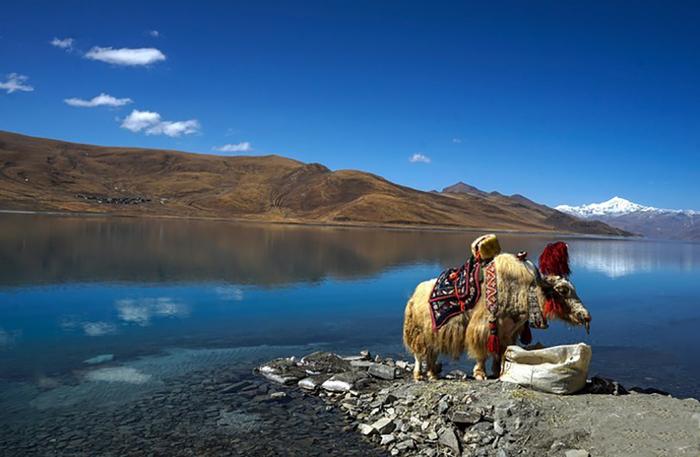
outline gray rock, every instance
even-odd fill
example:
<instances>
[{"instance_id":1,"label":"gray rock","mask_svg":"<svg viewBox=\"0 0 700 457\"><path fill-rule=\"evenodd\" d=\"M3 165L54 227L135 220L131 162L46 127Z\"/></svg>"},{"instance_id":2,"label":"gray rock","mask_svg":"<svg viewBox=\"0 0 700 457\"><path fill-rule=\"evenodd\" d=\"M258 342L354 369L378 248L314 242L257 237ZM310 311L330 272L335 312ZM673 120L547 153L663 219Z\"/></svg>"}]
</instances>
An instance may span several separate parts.
<instances>
[{"instance_id":1,"label":"gray rock","mask_svg":"<svg viewBox=\"0 0 700 457\"><path fill-rule=\"evenodd\" d=\"M392 380L396 378L396 368L381 364L376 363L369 366L368 373L372 376L382 379L388 380Z\"/></svg>"},{"instance_id":2,"label":"gray rock","mask_svg":"<svg viewBox=\"0 0 700 457\"><path fill-rule=\"evenodd\" d=\"M347 392L349 391L358 385L362 384L362 381L366 379L366 375L355 372L345 372L334 375L326 381L322 383L321 387L326 391L339 393L340 392Z\"/></svg>"},{"instance_id":3,"label":"gray rock","mask_svg":"<svg viewBox=\"0 0 700 457\"><path fill-rule=\"evenodd\" d=\"M460 370L451 370L450 372L445 375L445 378L449 380L462 380L462 381L467 379L467 375L464 371Z\"/></svg>"},{"instance_id":4,"label":"gray rock","mask_svg":"<svg viewBox=\"0 0 700 457\"><path fill-rule=\"evenodd\" d=\"M496 457L508 457L508 453L503 449L499 449L496 454Z\"/></svg>"},{"instance_id":5,"label":"gray rock","mask_svg":"<svg viewBox=\"0 0 700 457\"><path fill-rule=\"evenodd\" d=\"M394 434L382 434L381 437L380 445L385 446L389 445L395 441L395 437Z\"/></svg>"},{"instance_id":6,"label":"gray rock","mask_svg":"<svg viewBox=\"0 0 700 457\"><path fill-rule=\"evenodd\" d=\"M319 351L307 355L301 358L299 364L305 368L305 369L320 373L335 373L347 371L350 367L350 362L333 353Z\"/></svg>"},{"instance_id":7,"label":"gray rock","mask_svg":"<svg viewBox=\"0 0 700 457\"><path fill-rule=\"evenodd\" d=\"M384 434L390 433L395 429L395 425L392 419L384 417L379 419L372 424L372 427L376 429L379 433Z\"/></svg>"},{"instance_id":8,"label":"gray rock","mask_svg":"<svg viewBox=\"0 0 700 457\"><path fill-rule=\"evenodd\" d=\"M409 450L407 449L412 449L416 446L414 440L409 438L409 439L404 440L397 444L395 448L396 449L400 451Z\"/></svg>"},{"instance_id":9,"label":"gray rock","mask_svg":"<svg viewBox=\"0 0 700 457\"><path fill-rule=\"evenodd\" d=\"M258 368L259 372L266 378L274 382L282 384L291 384L297 382L306 375L303 369L299 368L293 360L289 359L276 359Z\"/></svg>"},{"instance_id":10,"label":"gray rock","mask_svg":"<svg viewBox=\"0 0 700 457\"><path fill-rule=\"evenodd\" d=\"M452 413L450 420L454 423L461 426L470 426L480 422L482 418L481 412L477 410L457 410Z\"/></svg>"},{"instance_id":11,"label":"gray rock","mask_svg":"<svg viewBox=\"0 0 700 457\"><path fill-rule=\"evenodd\" d=\"M364 424L360 423L357 427L361 434L365 436L370 436L376 433L377 432L375 428L368 424Z\"/></svg>"},{"instance_id":12,"label":"gray rock","mask_svg":"<svg viewBox=\"0 0 700 457\"><path fill-rule=\"evenodd\" d=\"M590 453L588 451L579 449L573 450L575 449L573 449L565 451L565 456L568 457L590 457Z\"/></svg>"},{"instance_id":13,"label":"gray rock","mask_svg":"<svg viewBox=\"0 0 700 457\"><path fill-rule=\"evenodd\" d=\"M446 428L440 432L438 438L438 443L452 450L455 454L459 454L460 450L460 444L454 431L450 428Z\"/></svg>"},{"instance_id":14,"label":"gray rock","mask_svg":"<svg viewBox=\"0 0 700 457\"><path fill-rule=\"evenodd\" d=\"M444 399L441 399L438 404L438 412L439 414L443 414L446 413L450 406L448 402Z\"/></svg>"},{"instance_id":15,"label":"gray rock","mask_svg":"<svg viewBox=\"0 0 700 457\"><path fill-rule=\"evenodd\" d=\"M298 386L303 389L311 391L317 390L321 385L324 382L328 379L328 376L318 375L320 376L312 376L304 378L298 381Z\"/></svg>"},{"instance_id":16,"label":"gray rock","mask_svg":"<svg viewBox=\"0 0 700 457\"><path fill-rule=\"evenodd\" d=\"M501 422L497 420L497 421L494 422L493 426L494 430L499 436L503 436L505 433L505 428Z\"/></svg>"}]
</instances>

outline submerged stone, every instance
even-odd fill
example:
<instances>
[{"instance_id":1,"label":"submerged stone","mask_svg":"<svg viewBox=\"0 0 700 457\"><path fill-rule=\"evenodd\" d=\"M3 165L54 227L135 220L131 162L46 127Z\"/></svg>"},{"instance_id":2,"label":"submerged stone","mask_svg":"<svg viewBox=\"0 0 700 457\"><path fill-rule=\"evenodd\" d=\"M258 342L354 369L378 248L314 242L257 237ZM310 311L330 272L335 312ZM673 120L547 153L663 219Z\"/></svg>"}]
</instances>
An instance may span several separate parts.
<instances>
[{"instance_id":1,"label":"submerged stone","mask_svg":"<svg viewBox=\"0 0 700 457\"><path fill-rule=\"evenodd\" d=\"M114 355L112 354L103 354L88 359L83 362L83 363L92 365L96 364L99 364L109 362L114 360Z\"/></svg>"}]
</instances>

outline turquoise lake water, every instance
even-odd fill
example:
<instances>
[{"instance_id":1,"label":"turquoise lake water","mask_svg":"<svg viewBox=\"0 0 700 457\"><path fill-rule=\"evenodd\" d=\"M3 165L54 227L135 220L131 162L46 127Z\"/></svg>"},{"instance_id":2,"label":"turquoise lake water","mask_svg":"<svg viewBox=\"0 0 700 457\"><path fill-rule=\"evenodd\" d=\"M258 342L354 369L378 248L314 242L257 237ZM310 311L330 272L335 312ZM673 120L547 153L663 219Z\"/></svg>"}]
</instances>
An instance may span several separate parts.
<instances>
[{"instance_id":1,"label":"turquoise lake water","mask_svg":"<svg viewBox=\"0 0 700 457\"><path fill-rule=\"evenodd\" d=\"M401 340L403 306L417 283L465 260L468 243L480 233L430 232L271 225L245 225L221 222L121 218L2 215L0 225L0 410L44 409L85 400L123 396L150 381L215 363L240 364L243 368L270 357L322 348L351 353L363 348L386 354L404 355ZM583 330L555 322L548 331L534 331L534 340L550 345L583 341L593 346L591 373L617 379L627 386L655 387L677 395L700 397L700 357L695 349L700 318L700 245L689 243L569 238L574 284L593 318L590 337ZM506 251L528 250L533 259L554 236L501 234L501 244ZM468 361L451 364L468 367Z\"/></svg>"}]
</instances>

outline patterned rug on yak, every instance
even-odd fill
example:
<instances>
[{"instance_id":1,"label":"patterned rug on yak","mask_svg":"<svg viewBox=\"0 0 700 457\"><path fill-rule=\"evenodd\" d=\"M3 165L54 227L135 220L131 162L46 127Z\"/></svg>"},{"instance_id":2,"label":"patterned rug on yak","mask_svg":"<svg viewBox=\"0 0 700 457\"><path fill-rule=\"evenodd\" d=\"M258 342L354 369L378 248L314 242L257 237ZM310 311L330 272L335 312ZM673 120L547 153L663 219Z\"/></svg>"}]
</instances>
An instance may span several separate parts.
<instances>
[{"instance_id":1,"label":"patterned rug on yak","mask_svg":"<svg viewBox=\"0 0 700 457\"><path fill-rule=\"evenodd\" d=\"M464 265L456 268L450 268L442 272L437 279L429 299L432 321L434 330L438 329L452 317L472 308L477 302L481 293L481 275L482 263L471 256Z\"/></svg>"}]
</instances>

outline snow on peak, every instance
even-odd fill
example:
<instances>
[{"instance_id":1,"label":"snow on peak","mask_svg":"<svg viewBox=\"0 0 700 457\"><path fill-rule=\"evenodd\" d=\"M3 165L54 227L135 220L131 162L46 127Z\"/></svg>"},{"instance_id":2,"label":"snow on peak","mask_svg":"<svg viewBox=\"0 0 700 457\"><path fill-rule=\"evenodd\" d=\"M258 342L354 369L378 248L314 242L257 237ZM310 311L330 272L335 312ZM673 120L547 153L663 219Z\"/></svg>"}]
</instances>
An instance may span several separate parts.
<instances>
[{"instance_id":1,"label":"snow on peak","mask_svg":"<svg viewBox=\"0 0 700 457\"><path fill-rule=\"evenodd\" d=\"M604 202L577 206L563 205L556 206L555 209L566 213L584 217L611 215L618 215L627 214L640 211L657 211L657 208L640 205L623 198L616 196Z\"/></svg>"}]
</instances>

